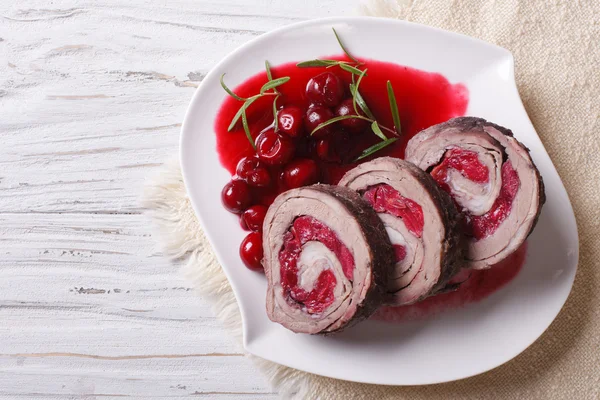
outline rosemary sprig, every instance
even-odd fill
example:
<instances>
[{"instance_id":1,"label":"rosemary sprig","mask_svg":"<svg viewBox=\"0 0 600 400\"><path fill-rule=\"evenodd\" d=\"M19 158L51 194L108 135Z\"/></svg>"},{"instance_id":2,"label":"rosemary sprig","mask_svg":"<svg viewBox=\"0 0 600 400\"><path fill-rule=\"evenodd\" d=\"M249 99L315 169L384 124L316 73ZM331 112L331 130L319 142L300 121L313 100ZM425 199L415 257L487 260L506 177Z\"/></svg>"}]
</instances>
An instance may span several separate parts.
<instances>
[{"instance_id":1,"label":"rosemary sprig","mask_svg":"<svg viewBox=\"0 0 600 400\"><path fill-rule=\"evenodd\" d=\"M312 136L316 132L321 129L336 122L343 120L350 119L359 119L367 121L372 124L377 121L371 119L361 115L356 115L346 115L335 117L324 122L315 127L310 134ZM394 131L382 125L377 124L378 128L394 133ZM380 134L376 133L377 137Z\"/></svg>"},{"instance_id":2,"label":"rosemary sprig","mask_svg":"<svg viewBox=\"0 0 600 400\"><path fill-rule=\"evenodd\" d=\"M320 124L314 128L310 135L312 135L319 130L327 126L335 123L342 120L353 119L361 119L366 120L370 122L372 122L371 120L363 116L359 115L342 115L344 116L340 116L332 118Z\"/></svg>"},{"instance_id":3,"label":"rosemary sprig","mask_svg":"<svg viewBox=\"0 0 600 400\"><path fill-rule=\"evenodd\" d=\"M239 121L241 118L243 128L246 136L253 148L257 149L248 124L246 112L252 103L265 96L274 96L273 106L274 124L275 130L278 130L277 111L277 107L276 103L280 95L277 87L289 81L291 77L282 77L277 79L273 79L268 61L265 61L265 69L266 67L268 81L261 88L259 94L246 98L239 96L224 83L224 78L225 74L221 75L220 82L222 87L230 96L239 101L243 101L242 105L236 113L228 127L228 131L231 132Z\"/></svg>"},{"instance_id":4,"label":"rosemary sprig","mask_svg":"<svg viewBox=\"0 0 600 400\"><path fill-rule=\"evenodd\" d=\"M364 113L365 115L373 120L376 120L373 114L362 97L358 89L362 79L366 74L367 69L366 68L355 83L350 84L350 91L353 98L353 107L356 113L356 114L360 114L357 108L357 103L360 108Z\"/></svg>"},{"instance_id":5,"label":"rosemary sprig","mask_svg":"<svg viewBox=\"0 0 600 400\"><path fill-rule=\"evenodd\" d=\"M329 68L337 66L346 71L359 76L362 72L361 70L351 65L347 61L325 60L316 59L302 62L296 64L296 66L300 68L317 67L324 67Z\"/></svg>"},{"instance_id":6,"label":"rosemary sprig","mask_svg":"<svg viewBox=\"0 0 600 400\"><path fill-rule=\"evenodd\" d=\"M358 75L362 75L363 73L363 71L346 63L340 63L339 66L342 69L353 74Z\"/></svg>"},{"instance_id":7,"label":"rosemary sprig","mask_svg":"<svg viewBox=\"0 0 600 400\"><path fill-rule=\"evenodd\" d=\"M323 67L330 68L335 66L339 66L342 69L355 75L361 75L362 71L356 67L363 65L358 59L350 54L342 42L340 38L335 29L332 27L336 39L342 50L345 54L353 62L335 60L323 59L317 59L301 62L296 64L299 68L318 67Z\"/></svg>"},{"instance_id":8,"label":"rosemary sprig","mask_svg":"<svg viewBox=\"0 0 600 400\"><path fill-rule=\"evenodd\" d=\"M353 107L355 115L338 116L318 125L313 130L310 135L327 126L343 120L356 118L370 122L370 127L374 134L382 140L380 142L364 150L360 156L355 161L365 158L386 147L395 142L398 138L393 138L389 139L383 132L383 129L395 135L399 135L400 131L400 121L396 102L390 82L388 80L388 95L389 99L396 131L379 124L360 93L359 88L361 81L367 74L367 69L361 70L357 67L363 64L349 54L343 45L334 29L335 35L340 45L348 57L357 63L356 67L347 62L343 62L332 60L321 60L317 59L297 64L300 67L305 67L324 66L327 68L337 65L342 69L351 73L351 82L349 86L353 101ZM357 80L354 76L358 76ZM360 110L364 114L362 116Z\"/></svg>"},{"instance_id":9,"label":"rosemary sprig","mask_svg":"<svg viewBox=\"0 0 600 400\"><path fill-rule=\"evenodd\" d=\"M245 133L247 138L251 144L254 150L256 150L256 145L254 139L252 138L250 130L248 125L246 113L244 108L242 115L242 122Z\"/></svg>"},{"instance_id":10,"label":"rosemary sprig","mask_svg":"<svg viewBox=\"0 0 600 400\"><path fill-rule=\"evenodd\" d=\"M351 55L342 42L336 30L332 27L335 36L338 43L345 54L353 62L324 59L316 59L298 63L297 66L301 68L314 67L322 67L329 68L339 66L343 70L351 73L352 82L349 86L353 101L353 107L355 115L338 116L318 125L310 134L311 136L317 131L327 126L343 120L356 118L368 121L374 134L383 140L365 150L357 160L364 158L389 145L396 141L396 139L388 139L383 132L383 129L397 136L400 132L400 125L397 107L393 94L393 90L390 92L391 83L388 82L388 95L390 99L390 103L396 131L379 124L360 93L359 88L361 81L367 74L367 69L362 70L357 68L364 64L355 57ZM358 76L357 80L354 76Z\"/></svg>"},{"instance_id":11,"label":"rosemary sprig","mask_svg":"<svg viewBox=\"0 0 600 400\"><path fill-rule=\"evenodd\" d=\"M397 104L393 88L391 83L388 79L387 84L387 89L390 107L394 123L394 127L396 131L398 136L401 135L401 123Z\"/></svg>"},{"instance_id":12,"label":"rosemary sprig","mask_svg":"<svg viewBox=\"0 0 600 400\"><path fill-rule=\"evenodd\" d=\"M385 141L386 140L388 139L383 133L381 130L377 121L373 121L371 125L371 128L374 133L380 138Z\"/></svg>"},{"instance_id":13,"label":"rosemary sprig","mask_svg":"<svg viewBox=\"0 0 600 400\"><path fill-rule=\"evenodd\" d=\"M277 133L278 129L277 106L277 100L278 100L280 96L280 92L278 91L276 87L273 87L273 92L277 94L273 102L272 107L274 121L273 126L274 124L274 131ZM265 60L265 66L267 78L270 81L274 80L272 74L268 60Z\"/></svg>"},{"instance_id":14,"label":"rosemary sprig","mask_svg":"<svg viewBox=\"0 0 600 400\"><path fill-rule=\"evenodd\" d=\"M363 77L366 76L367 69L360 72L361 73L356 81L350 84L350 91L353 97L353 107L356 114L352 115L338 116L318 125L311 133L312 136L318 130L342 120L357 118L370 122L371 129L375 135L379 137L382 141L364 150L361 154L355 161L365 158L386 147L395 142L397 138L388 139L383 132L383 129L395 135L397 134L396 131L381 125L377 122L373 114L360 94L359 87ZM363 112L366 116L361 115L358 108Z\"/></svg>"},{"instance_id":15,"label":"rosemary sprig","mask_svg":"<svg viewBox=\"0 0 600 400\"><path fill-rule=\"evenodd\" d=\"M310 134L312 136L316 132L321 129L327 126L342 120L351 119L359 119L364 120L370 122L373 130L373 124L377 122L374 118L375 117L371 118L358 114L338 116L328 120L316 126ZM372 130L376 135L385 139L387 139L381 130L385 130L393 134L396 132L389 128L384 126L377 123L377 127L378 131ZM381 136L379 135L381 131Z\"/></svg>"},{"instance_id":16,"label":"rosemary sprig","mask_svg":"<svg viewBox=\"0 0 600 400\"><path fill-rule=\"evenodd\" d=\"M278 123L278 119L277 112L278 114L277 107L277 100L279 99L280 95L281 94L277 94L277 95L274 99L272 106L273 115L274 119L273 125L275 133L276 132L277 132L279 127Z\"/></svg>"},{"instance_id":17,"label":"rosemary sprig","mask_svg":"<svg viewBox=\"0 0 600 400\"><path fill-rule=\"evenodd\" d=\"M234 98L239 101L244 101L248 99L241 97L236 94L230 89L228 88L224 82L224 79L225 73L223 73L220 78L220 83L223 88L228 94Z\"/></svg>"},{"instance_id":18,"label":"rosemary sprig","mask_svg":"<svg viewBox=\"0 0 600 400\"><path fill-rule=\"evenodd\" d=\"M359 60L352 56L347 50L343 44L340 38L335 29L335 28L332 27L332 29L336 38L338 42L338 43L346 55L348 57L357 64L360 65L362 64Z\"/></svg>"},{"instance_id":19,"label":"rosemary sprig","mask_svg":"<svg viewBox=\"0 0 600 400\"><path fill-rule=\"evenodd\" d=\"M228 128L228 132L231 132L235 126L242 116L242 115L251 104L259 98L263 96L259 95L255 95L250 98L246 99L244 103L236 113L233 118Z\"/></svg>"},{"instance_id":20,"label":"rosemary sprig","mask_svg":"<svg viewBox=\"0 0 600 400\"><path fill-rule=\"evenodd\" d=\"M356 158L355 161L358 161L369 156L382 149L393 143L399 139L397 138L391 138L386 140L385 140L378 143L364 150L359 157Z\"/></svg>"},{"instance_id":21,"label":"rosemary sprig","mask_svg":"<svg viewBox=\"0 0 600 400\"><path fill-rule=\"evenodd\" d=\"M296 66L301 68L316 67L325 67L338 65L340 63L346 63L346 62L334 60L320 59L313 59L315 60L311 60L302 62L296 64Z\"/></svg>"},{"instance_id":22,"label":"rosemary sprig","mask_svg":"<svg viewBox=\"0 0 600 400\"><path fill-rule=\"evenodd\" d=\"M327 126L346 119L360 119L370 122L370 127L373 132L381 141L363 151L355 161L361 160L394 143L398 138L387 138L383 131L389 132L397 136L401 135L401 123L397 103L391 82L387 80L387 90L389 102L394 124L394 129L380 125L366 103L359 90L360 83L367 74L367 69L362 70L358 67L365 65L347 51L334 27L332 29L337 41L344 53L352 62L346 61L323 59L317 59L301 62L296 65L301 68L316 67L330 68L337 66L343 70L351 73L350 91L353 98L354 115L338 116L318 125L309 135L313 135L317 131ZM248 125L247 111L251 104L260 98L269 95L274 96L272 107L274 122L273 121L274 130L278 131L277 101L281 95L277 88L289 81L290 77L273 78L269 63L265 60L265 68L268 81L261 88L259 94L246 98L240 96L227 87L224 81L224 73L220 79L221 85L226 92L236 100L244 102L233 118L227 130L232 131L240 119L247 138L255 150L256 146Z\"/></svg>"},{"instance_id":23,"label":"rosemary sprig","mask_svg":"<svg viewBox=\"0 0 600 400\"><path fill-rule=\"evenodd\" d=\"M291 77L283 77L273 80L271 80L266 83L262 86L260 90L260 94L264 94L267 91L275 88L289 81Z\"/></svg>"},{"instance_id":24,"label":"rosemary sprig","mask_svg":"<svg viewBox=\"0 0 600 400\"><path fill-rule=\"evenodd\" d=\"M269 81L273 80L272 75L272 74L268 60L265 60L265 66L267 78ZM275 89L274 91L276 91Z\"/></svg>"}]
</instances>

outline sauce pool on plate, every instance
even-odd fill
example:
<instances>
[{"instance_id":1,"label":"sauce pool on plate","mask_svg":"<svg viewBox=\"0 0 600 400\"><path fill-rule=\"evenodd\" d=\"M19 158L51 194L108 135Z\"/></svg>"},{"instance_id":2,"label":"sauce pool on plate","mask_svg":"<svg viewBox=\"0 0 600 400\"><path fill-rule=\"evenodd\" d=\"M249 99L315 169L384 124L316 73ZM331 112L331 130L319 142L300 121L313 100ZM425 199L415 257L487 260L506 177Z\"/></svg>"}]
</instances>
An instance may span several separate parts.
<instances>
[{"instance_id":1,"label":"sauce pool on plate","mask_svg":"<svg viewBox=\"0 0 600 400\"><path fill-rule=\"evenodd\" d=\"M422 319L433 316L441 312L458 309L472 303L480 301L488 297L506 285L518 275L525 261L527 253L527 242L516 251L504 260L490 269L465 271L467 280L459 286L457 290L437 295L411 305L396 307L381 307L370 319L389 322L399 322Z\"/></svg>"},{"instance_id":2,"label":"sauce pool on plate","mask_svg":"<svg viewBox=\"0 0 600 400\"><path fill-rule=\"evenodd\" d=\"M244 187L237 191L223 192L225 204L233 213L242 213L242 227L257 226L254 230L260 230L260 222L249 225L244 210L250 207L268 207L277 195L289 189L318 182L335 185L345 173L362 162L385 156L404 158L406 142L421 130L455 117L464 115L468 105L468 89L461 83L452 84L443 75L380 61L361 59L361 69L367 71L360 82L359 91L379 125L387 129L382 132L389 138L393 138L394 123L387 92L387 82L391 83L396 100L401 124L401 134L394 143L356 162L361 152L382 140L371 131L371 123L357 119L339 121L311 134L317 125L336 116L354 114L350 85L357 77L337 66L300 68L294 62L272 67L272 78L290 77L288 81L276 88L279 130L278 134L273 131L273 95L258 98L246 110L249 131L258 148L259 157L248 139L241 121L229 127L244 102L228 96L220 107L214 126L220 163L237 179L243 179ZM377 320L398 321L431 315L445 309L459 307L470 302L481 300L502 287L517 275L525 259L526 246L522 246L516 253L492 269L472 272L466 281L455 291L432 297L413 305L398 307L383 307L372 317ZM263 85L269 80L265 71L251 77L232 90L239 96L248 98L259 93ZM258 269L256 254L244 254L244 246L240 251L241 259L252 269ZM350 60L340 56L328 58L335 60ZM256 241L260 241L260 235L254 235Z\"/></svg>"},{"instance_id":3,"label":"sauce pool on plate","mask_svg":"<svg viewBox=\"0 0 600 400\"><path fill-rule=\"evenodd\" d=\"M361 60L365 64L361 67L367 70L367 74L361 81L359 89L362 96L381 125L393 127L393 122L386 90L386 82L390 81L394 89L402 125L402 134L398 141L381 151L374 154L374 157L389 156L403 158L405 146L409 139L421 130L454 117L464 115L468 104L468 89L462 84L453 84L440 74L423 71L391 63L372 60ZM227 96L218 114L215 123L215 130L217 137L217 149L221 163L230 173L235 174L237 164L244 156L253 156L255 152L246 137L240 123L229 133L228 126L243 103ZM344 98L351 98L348 87L351 82L351 74L337 67L327 68L298 68L294 62L272 67L273 78L289 76L290 80L277 88L282 96L276 103L280 106L295 106L303 110L308 110L310 102L306 95L306 88L310 79L326 71L333 72L344 82ZM248 109L248 122L254 138L272 123L272 98L261 98L253 103ZM297 155L307 155L311 158L316 158L322 173L322 183L336 184L345 172L358 164L352 162L343 164L323 161L317 155L307 154L311 149L297 148ZM251 77L234 89L235 93L243 97L249 97L258 93L267 80L266 73L262 72ZM347 147L352 140L360 139L356 147L365 148L381 140L372 133L350 136L338 129L330 135L333 140L338 133L342 142L339 147ZM343 57L331 57L331 59L343 59ZM306 143L300 143L297 147L303 147ZM309 132L304 132L305 139Z\"/></svg>"}]
</instances>

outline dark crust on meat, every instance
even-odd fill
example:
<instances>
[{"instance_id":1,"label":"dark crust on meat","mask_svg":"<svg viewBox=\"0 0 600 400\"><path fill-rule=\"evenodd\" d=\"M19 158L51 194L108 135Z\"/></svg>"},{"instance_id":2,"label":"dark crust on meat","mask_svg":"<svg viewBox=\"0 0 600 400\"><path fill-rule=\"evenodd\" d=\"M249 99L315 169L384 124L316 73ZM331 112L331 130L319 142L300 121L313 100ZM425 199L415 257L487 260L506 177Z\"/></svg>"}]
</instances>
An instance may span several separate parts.
<instances>
[{"instance_id":1,"label":"dark crust on meat","mask_svg":"<svg viewBox=\"0 0 600 400\"><path fill-rule=\"evenodd\" d=\"M463 267L463 262L465 245L463 238L461 227L462 216L458 211L450 196L440 188L430 175L413 164L407 161L404 161L412 175L420 182L422 186L436 202L436 206L442 218L442 221L445 232L440 258L440 264L441 272L438 281L429 294L419 299L419 301L426 297L436 294L441 290L445 288L449 280Z\"/></svg>"},{"instance_id":2,"label":"dark crust on meat","mask_svg":"<svg viewBox=\"0 0 600 400\"><path fill-rule=\"evenodd\" d=\"M542 207L546 203L545 187L543 179L539 172L539 171L535 165L533 165L539 183L539 194L538 192L539 199L539 203L537 212L533 220L531 228L528 234L528 236L530 235L537 224L540 216ZM524 146L523 147L529 152L529 149ZM522 145L519 141L518 144ZM532 163L533 164L533 160Z\"/></svg>"},{"instance_id":3,"label":"dark crust on meat","mask_svg":"<svg viewBox=\"0 0 600 400\"><path fill-rule=\"evenodd\" d=\"M393 267L394 261L393 249L385 230L385 227L375 212L365 200L355 192L345 187L320 184L311 186L311 188L333 196L345 206L355 218L361 228L363 236L369 247L372 261L372 272L373 278L366 294L353 317L346 324L335 330L329 332L327 327L319 334L329 334L343 330L369 317L385 300L387 283Z\"/></svg>"},{"instance_id":4,"label":"dark crust on meat","mask_svg":"<svg viewBox=\"0 0 600 400\"><path fill-rule=\"evenodd\" d=\"M461 132L477 130L483 132L484 126L491 126L495 128L507 136L513 137L513 134L511 130L490 122L482 118L476 117L468 117L460 117L454 118L442 123L438 124L426 129L427 130L434 128L436 132L451 128L459 128Z\"/></svg>"},{"instance_id":5,"label":"dark crust on meat","mask_svg":"<svg viewBox=\"0 0 600 400\"><path fill-rule=\"evenodd\" d=\"M525 150L529 156L539 184L539 190L538 194L539 200L539 205L528 235L530 235L538 222L542 207L546 201L545 188L543 180L535 164L531 158L530 151L526 146L515 138L513 132L509 129L488 121L482 118L474 117L458 117L441 124L437 125L439 131L442 129L453 127L461 127L463 131L469 130L475 128L483 130L486 125L494 128L506 136L513 138L518 146Z\"/></svg>"},{"instance_id":6,"label":"dark crust on meat","mask_svg":"<svg viewBox=\"0 0 600 400\"><path fill-rule=\"evenodd\" d=\"M407 150L412 147L418 147L423 142L424 138L423 133L427 132L429 134L425 136L426 140L430 137L439 133L447 129L457 129L461 132L468 132L477 131L484 133L484 125L490 125L499 130L504 134L508 136L513 136L511 131L505 128L492 124L481 118L475 117L457 117L436 125L434 125L419 132L410 139L407 146Z\"/></svg>"}]
</instances>

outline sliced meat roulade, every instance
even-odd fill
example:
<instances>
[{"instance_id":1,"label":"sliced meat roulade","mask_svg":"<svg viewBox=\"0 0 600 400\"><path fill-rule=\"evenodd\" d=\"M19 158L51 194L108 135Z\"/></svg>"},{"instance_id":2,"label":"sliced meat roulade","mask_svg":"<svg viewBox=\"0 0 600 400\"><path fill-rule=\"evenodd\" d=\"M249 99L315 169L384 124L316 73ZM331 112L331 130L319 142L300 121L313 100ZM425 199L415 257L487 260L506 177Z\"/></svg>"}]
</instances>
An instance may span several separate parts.
<instances>
[{"instance_id":1,"label":"sliced meat roulade","mask_svg":"<svg viewBox=\"0 0 600 400\"><path fill-rule=\"evenodd\" d=\"M387 282L393 261L393 250L382 223L369 205L354 192L346 188L326 185L314 185L287 191L278 196L268 210L263 225L264 267L268 282L267 299L267 313L270 319L295 332L313 334L335 332L367 317L384 301Z\"/></svg>"},{"instance_id":2,"label":"sliced meat roulade","mask_svg":"<svg viewBox=\"0 0 600 400\"><path fill-rule=\"evenodd\" d=\"M411 163L394 158L383 157L360 165L345 174L338 184L356 191L371 205L385 225L385 229L395 250L395 265L387 290L390 295L388 303L394 305L401 305L413 303L436 293L445 287L449 280L462 267L459 263L462 259L461 233L459 229L460 216L449 196L443 192L429 175Z\"/></svg>"},{"instance_id":3,"label":"sliced meat roulade","mask_svg":"<svg viewBox=\"0 0 600 400\"><path fill-rule=\"evenodd\" d=\"M406 159L429 172L442 188L450 194L465 217L465 233L468 238L466 258L469 265L477 269L487 268L501 261L520 247L535 226L545 199L543 181L525 146L515 139L511 131L483 119L471 117L459 117L431 127L419 133L410 140L406 149Z\"/></svg>"}]
</instances>

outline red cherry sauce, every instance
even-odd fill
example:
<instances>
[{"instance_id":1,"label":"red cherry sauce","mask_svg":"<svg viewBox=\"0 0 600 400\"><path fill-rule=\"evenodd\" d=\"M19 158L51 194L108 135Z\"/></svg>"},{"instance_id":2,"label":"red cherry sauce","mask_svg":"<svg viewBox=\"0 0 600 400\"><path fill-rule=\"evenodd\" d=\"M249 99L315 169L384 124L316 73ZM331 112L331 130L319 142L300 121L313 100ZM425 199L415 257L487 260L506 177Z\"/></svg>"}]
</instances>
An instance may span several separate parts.
<instances>
[{"instance_id":1,"label":"red cherry sauce","mask_svg":"<svg viewBox=\"0 0 600 400\"><path fill-rule=\"evenodd\" d=\"M328 269L321 272L312 290L308 292L298 286L298 273L297 262L304 244L310 241L319 241L335 254L341 264L345 276L351 280L353 276L354 264L354 258L350 251L330 228L320 221L312 217L306 216L297 217L284 238L284 244L279 254L279 259L281 266L281 284L285 293L289 293L289 297L304 307L309 314L322 313L334 300L334 291L337 281L333 271Z\"/></svg>"},{"instance_id":2,"label":"red cherry sauce","mask_svg":"<svg viewBox=\"0 0 600 400\"><path fill-rule=\"evenodd\" d=\"M391 63L372 60L362 60L368 73L362 80L359 89L363 97L380 124L392 128L393 122L386 90L386 84L389 79L393 86L402 124L402 135L398 141L361 162L382 156L391 156L403 158L407 141L419 131L430 126L464 114L468 104L468 89L462 84L452 84L441 74L423 71ZM230 173L234 174L237 163L243 156L254 156L255 152L246 137L241 122L229 133L227 128L243 103L228 96L219 110L214 127L217 138L217 149L221 163ZM305 95L305 88L311 78L325 71L325 68L298 68L294 62L270 68L274 78L289 76L291 80L277 88L283 96L277 101L278 106L296 106L306 110L310 104ZM296 157L309 157L315 159L321 172L321 183L336 184L345 172L356 166L358 163L348 163L324 162L313 155L306 144L309 140L297 140ZM273 121L272 96L267 96L254 102L248 109L247 113L249 126L254 138ZM350 161L356 158L362 150L381 140L373 134L369 132L357 135L350 135L350 141L343 140L343 158ZM235 93L243 97L249 97L259 93L261 87L267 80L266 73L261 71L233 89ZM258 202L268 206L279 192L284 191L285 187L279 182L268 190L262 189L255 193ZM351 74L336 67L326 69L336 74L344 81L346 92L343 96L350 98L348 86L351 82ZM333 132L330 138L341 137L340 132ZM272 168L274 177L278 176L278 168ZM334 56L327 59L346 59Z\"/></svg>"},{"instance_id":3,"label":"red cherry sauce","mask_svg":"<svg viewBox=\"0 0 600 400\"><path fill-rule=\"evenodd\" d=\"M454 117L465 115L468 103L468 90L462 83L452 84L441 74L423 71L391 63L363 59L367 73L361 82L360 92L381 125L394 128L385 85L389 79L394 89L402 125L402 134L397 142L360 161L364 162L376 157L387 156L403 158L407 141L421 130ZM375 315L376 319L399 321L409 318L429 315L448 308L457 307L486 297L504 285L517 275L524 261L526 249L525 245L508 259L488 270L472 272L468 280L461 285L457 291L436 296L414 305L402 307L385 307ZM255 156L255 152L247 139L240 122L228 133L228 127L232 119L243 103L228 96L220 108L214 125L220 162L233 175L239 160L245 156ZM290 231L286 243L294 249L289 251L289 268L283 269L282 284L311 312L316 313L326 309L333 301L333 290L337 280L332 273L325 271L319 277L312 292L301 291L298 286L295 265L298 255L293 256L294 251L299 252L301 240ZM293 62L271 68L274 78L289 76L291 80L277 88L282 95L278 101L278 106L296 106L305 111L310 103L305 96L305 88L311 78L325 71L325 68L298 68ZM316 151L307 144L311 141L305 138L296 138L296 158L312 158L318 165L322 183L336 184L345 172L355 167L357 163L326 162L315 156ZM345 132L333 132L331 146L336 146L336 141L344 143L343 154L338 154L332 159L353 160L362 150L380 141L374 134L366 133L356 135ZM273 123L272 97L268 96L255 101L246 112L252 136L256 138L260 132ZM279 193L286 190L280 167L269 167L273 183L267 188L253 188L254 203L268 206ZM262 72L251 77L233 90L242 97L249 97L259 93L261 87L267 80L266 73ZM327 70L337 73L346 86L345 98L351 98L348 88L352 75L336 67ZM345 273L347 277L352 277L353 259L351 264L345 260ZM405 255L405 248L395 248L397 258L401 260ZM343 244L335 245L334 240L328 244L340 252L342 247L352 256ZM507 199L511 192L514 182L507 186ZM324 58L350 61L342 56ZM318 225L318 221L307 225ZM466 167L465 172L471 176L469 171Z\"/></svg>"},{"instance_id":4,"label":"red cherry sauce","mask_svg":"<svg viewBox=\"0 0 600 400\"><path fill-rule=\"evenodd\" d=\"M394 322L398 322L423 319L447 310L460 308L474 302L481 301L507 284L518 275L525 261L527 252L527 243L524 243L521 247L506 259L487 270L463 270L460 274L465 276L466 280L459 286L457 290L428 298L420 302L411 305L396 307L381 307L371 318L375 320Z\"/></svg>"},{"instance_id":5,"label":"red cherry sauce","mask_svg":"<svg viewBox=\"0 0 600 400\"><path fill-rule=\"evenodd\" d=\"M471 215L464 210L466 233L478 240L493 234L510 212L512 204L520 184L519 178L510 161L506 161L501 168L501 175L502 181L500 194L491 208L486 214L479 216ZM489 181L489 169L479 161L475 152L459 149L452 149L447 152L442 162L432 170L431 175L445 191L452 195L452 191L447 183L447 174L449 169L455 169L468 179L478 183L485 183Z\"/></svg>"}]
</instances>

